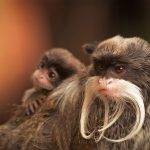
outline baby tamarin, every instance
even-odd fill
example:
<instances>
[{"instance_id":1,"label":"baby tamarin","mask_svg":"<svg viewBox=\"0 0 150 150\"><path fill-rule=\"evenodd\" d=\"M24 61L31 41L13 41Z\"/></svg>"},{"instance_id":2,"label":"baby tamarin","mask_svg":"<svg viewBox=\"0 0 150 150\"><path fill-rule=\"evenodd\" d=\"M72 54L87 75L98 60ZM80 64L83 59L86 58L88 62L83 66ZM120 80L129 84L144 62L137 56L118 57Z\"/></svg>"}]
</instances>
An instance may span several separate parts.
<instances>
[{"instance_id":1,"label":"baby tamarin","mask_svg":"<svg viewBox=\"0 0 150 150\"><path fill-rule=\"evenodd\" d=\"M26 109L27 116L33 113L37 110L47 97L48 93L58 86L62 81L71 76L74 74L81 72L85 69L84 65L67 50L60 48L54 48L56 49L52 49L44 53L43 57L41 59L39 64L37 68L34 72L32 76L33 86L34 87L26 91L22 101L23 101L23 105Z\"/></svg>"},{"instance_id":2,"label":"baby tamarin","mask_svg":"<svg viewBox=\"0 0 150 150\"><path fill-rule=\"evenodd\" d=\"M10 144L5 145L1 139L5 140L4 136L6 136L6 142L7 140L7 136L9 137L10 136L12 141L11 132L12 131L16 129L17 131L17 127L22 125L25 122L31 118L33 114L34 113L41 108L41 106L45 101L48 95L50 95L53 90L62 82L75 74L81 73L85 71L85 67L72 53L65 49L59 48L55 48L49 50L45 52L41 59L37 68L34 72L32 76L33 86L32 88L26 91L23 97L23 104L19 105L13 115L5 124L1 125L0 130L0 149L1 149L2 143L6 146Z\"/></svg>"}]
</instances>

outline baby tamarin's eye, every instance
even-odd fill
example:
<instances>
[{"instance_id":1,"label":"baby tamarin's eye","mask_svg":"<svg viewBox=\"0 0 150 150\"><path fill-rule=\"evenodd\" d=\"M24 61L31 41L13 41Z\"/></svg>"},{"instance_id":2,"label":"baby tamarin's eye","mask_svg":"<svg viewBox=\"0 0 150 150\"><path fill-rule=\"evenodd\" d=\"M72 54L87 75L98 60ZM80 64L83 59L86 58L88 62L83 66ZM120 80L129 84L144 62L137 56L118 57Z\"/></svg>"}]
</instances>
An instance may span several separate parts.
<instances>
[{"instance_id":1,"label":"baby tamarin's eye","mask_svg":"<svg viewBox=\"0 0 150 150\"><path fill-rule=\"evenodd\" d=\"M120 74L124 74L126 71L126 67L124 65L118 64L119 65L115 65L114 68L115 73Z\"/></svg>"},{"instance_id":2,"label":"baby tamarin's eye","mask_svg":"<svg viewBox=\"0 0 150 150\"><path fill-rule=\"evenodd\" d=\"M39 68L44 68L45 67L45 63L43 62L42 61L39 65Z\"/></svg>"},{"instance_id":3,"label":"baby tamarin's eye","mask_svg":"<svg viewBox=\"0 0 150 150\"><path fill-rule=\"evenodd\" d=\"M55 79L59 76L58 75L54 68L50 68L48 74L49 78L51 79Z\"/></svg>"},{"instance_id":4,"label":"baby tamarin's eye","mask_svg":"<svg viewBox=\"0 0 150 150\"><path fill-rule=\"evenodd\" d=\"M49 72L48 75L50 78L55 78L56 76L54 72Z\"/></svg>"}]
</instances>

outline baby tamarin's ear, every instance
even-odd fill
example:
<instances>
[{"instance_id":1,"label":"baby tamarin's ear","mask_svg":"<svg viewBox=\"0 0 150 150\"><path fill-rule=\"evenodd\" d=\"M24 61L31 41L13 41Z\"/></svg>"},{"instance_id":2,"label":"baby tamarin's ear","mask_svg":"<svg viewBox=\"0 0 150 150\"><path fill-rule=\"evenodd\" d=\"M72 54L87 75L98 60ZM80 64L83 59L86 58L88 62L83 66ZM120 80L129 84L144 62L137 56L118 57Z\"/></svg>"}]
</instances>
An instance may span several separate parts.
<instances>
[{"instance_id":1,"label":"baby tamarin's ear","mask_svg":"<svg viewBox=\"0 0 150 150\"><path fill-rule=\"evenodd\" d=\"M89 54L89 55L93 53L97 46L97 45L96 41L95 43L87 43L82 46L83 51L88 54Z\"/></svg>"}]
</instances>

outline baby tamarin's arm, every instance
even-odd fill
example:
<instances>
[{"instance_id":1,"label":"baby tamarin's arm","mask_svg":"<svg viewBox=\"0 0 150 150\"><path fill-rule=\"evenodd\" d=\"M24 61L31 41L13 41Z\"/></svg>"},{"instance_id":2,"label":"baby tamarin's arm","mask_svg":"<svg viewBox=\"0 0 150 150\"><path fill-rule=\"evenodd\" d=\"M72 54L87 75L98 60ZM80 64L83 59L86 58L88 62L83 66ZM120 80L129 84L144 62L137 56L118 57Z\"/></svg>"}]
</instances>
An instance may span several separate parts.
<instances>
[{"instance_id":1,"label":"baby tamarin's arm","mask_svg":"<svg viewBox=\"0 0 150 150\"><path fill-rule=\"evenodd\" d=\"M85 66L76 58L68 51L64 49L58 48L56 49L52 49L44 53L44 54L39 64L37 69L34 72L32 76L33 86L34 87L26 91L23 97L23 106L25 107L27 116L28 115L30 115L36 112L44 102L46 98L49 93L50 92L59 85L62 81L71 76L74 74L81 72L85 70Z\"/></svg>"},{"instance_id":2,"label":"baby tamarin's arm","mask_svg":"<svg viewBox=\"0 0 150 150\"><path fill-rule=\"evenodd\" d=\"M47 91L41 90L37 91L35 90L37 89L34 88L30 89L26 91L25 92L25 93L22 100L23 102L23 104L26 110L26 114L29 115L33 113L38 109L39 109L39 108L44 102L49 92Z\"/></svg>"}]
</instances>

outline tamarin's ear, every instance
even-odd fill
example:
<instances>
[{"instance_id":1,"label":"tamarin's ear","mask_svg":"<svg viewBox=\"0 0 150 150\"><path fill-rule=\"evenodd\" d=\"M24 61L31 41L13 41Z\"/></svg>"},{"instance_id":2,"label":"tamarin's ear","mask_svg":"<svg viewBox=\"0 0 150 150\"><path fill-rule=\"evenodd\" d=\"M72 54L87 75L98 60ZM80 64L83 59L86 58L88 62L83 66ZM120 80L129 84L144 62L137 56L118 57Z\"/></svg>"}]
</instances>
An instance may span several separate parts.
<instances>
[{"instance_id":1,"label":"tamarin's ear","mask_svg":"<svg viewBox=\"0 0 150 150\"><path fill-rule=\"evenodd\" d=\"M82 48L84 52L88 54L92 54L96 48L97 44L93 43L87 43L83 45Z\"/></svg>"}]
</instances>

